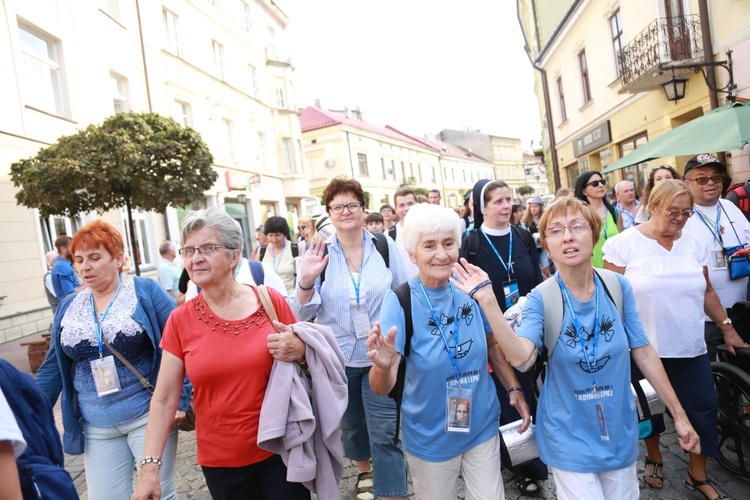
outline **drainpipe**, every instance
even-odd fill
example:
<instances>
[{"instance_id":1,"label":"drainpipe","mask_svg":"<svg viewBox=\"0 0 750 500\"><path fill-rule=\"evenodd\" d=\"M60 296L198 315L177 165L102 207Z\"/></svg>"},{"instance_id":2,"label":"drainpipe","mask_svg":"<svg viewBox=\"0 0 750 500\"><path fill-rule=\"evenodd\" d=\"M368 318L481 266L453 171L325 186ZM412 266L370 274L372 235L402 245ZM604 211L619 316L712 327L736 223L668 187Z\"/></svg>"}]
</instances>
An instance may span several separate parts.
<instances>
[{"instance_id":1,"label":"drainpipe","mask_svg":"<svg viewBox=\"0 0 750 500\"><path fill-rule=\"evenodd\" d=\"M347 145L348 153L350 164L352 174L352 178L356 178L355 173L352 156L351 150L351 146L349 136L349 132L345 131L347 141Z\"/></svg>"},{"instance_id":2,"label":"drainpipe","mask_svg":"<svg viewBox=\"0 0 750 500\"><path fill-rule=\"evenodd\" d=\"M709 63L713 62L714 54L712 43L712 36L708 9L707 0L698 0L699 12L699 16L701 27L701 33L703 45L704 58L704 62ZM718 108L718 93L709 87L709 97L711 109ZM711 86L716 87L715 71L712 66L707 66L706 71L707 79Z\"/></svg>"},{"instance_id":3,"label":"drainpipe","mask_svg":"<svg viewBox=\"0 0 750 500\"><path fill-rule=\"evenodd\" d=\"M547 76L546 71L537 64L532 58L530 50L527 48L526 52L532 66L536 70L540 72L546 119L547 125L548 137L550 144L550 151L554 182L556 191L561 188L560 170L556 148L556 143L553 124L550 100ZM536 2L530 1L534 23L534 34L538 53L541 48L537 23ZM517 15L520 26L523 26L520 17L520 10L517 9Z\"/></svg>"}]
</instances>

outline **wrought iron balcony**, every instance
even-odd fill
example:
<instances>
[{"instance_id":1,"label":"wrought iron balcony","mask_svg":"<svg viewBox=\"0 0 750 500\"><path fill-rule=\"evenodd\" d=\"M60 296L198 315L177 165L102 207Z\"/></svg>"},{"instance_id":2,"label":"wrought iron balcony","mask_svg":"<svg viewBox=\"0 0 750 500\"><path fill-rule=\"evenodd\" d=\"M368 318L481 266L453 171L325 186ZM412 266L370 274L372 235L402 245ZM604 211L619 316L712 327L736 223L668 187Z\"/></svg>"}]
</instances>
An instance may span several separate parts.
<instances>
[{"instance_id":1,"label":"wrought iron balcony","mask_svg":"<svg viewBox=\"0 0 750 500\"><path fill-rule=\"evenodd\" d=\"M622 86L620 93L628 92L633 93L656 89L665 78L658 74L658 67L660 63L664 63L699 60L703 60L702 39L699 17L695 14L690 16L662 18L656 19L626 45L618 55L618 64L621 71Z\"/></svg>"}]
</instances>

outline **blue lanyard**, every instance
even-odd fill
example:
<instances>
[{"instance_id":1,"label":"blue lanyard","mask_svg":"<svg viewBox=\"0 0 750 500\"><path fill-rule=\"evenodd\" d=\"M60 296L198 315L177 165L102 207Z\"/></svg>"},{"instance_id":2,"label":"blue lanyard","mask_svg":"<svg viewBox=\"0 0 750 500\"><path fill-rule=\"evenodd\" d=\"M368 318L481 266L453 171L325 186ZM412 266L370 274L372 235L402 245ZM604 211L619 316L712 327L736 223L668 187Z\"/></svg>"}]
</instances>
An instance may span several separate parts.
<instances>
[{"instance_id":1,"label":"blue lanyard","mask_svg":"<svg viewBox=\"0 0 750 500\"><path fill-rule=\"evenodd\" d=\"M94 297L93 296L93 292L90 297L91 306L97 335L98 345L98 351L101 359L102 357L103 348L102 335L102 324L106 319L111 308L118 294L122 284L122 276L120 274L118 286L100 321L96 312Z\"/></svg>"},{"instance_id":2,"label":"blue lanyard","mask_svg":"<svg viewBox=\"0 0 750 500\"><path fill-rule=\"evenodd\" d=\"M418 282L422 292L430 310L430 312L440 333L450 360L456 374L456 379L460 390L460 374L457 366L457 362L451 354L451 351L446 338L443 326L438 315L433 307L422 282L421 277L418 277ZM460 353L459 336L459 319L457 313L454 316L454 340L456 347L456 351ZM455 292L452 284L449 282L449 287L451 292L454 308L456 307Z\"/></svg>"},{"instance_id":3,"label":"blue lanyard","mask_svg":"<svg viewBox=\"0 0 750 500\"><path fill-rule=\"evenodd\" d=\"M700 211L696 210L699 216L699 218L712 234L713 238L723 247L723 242L719 231L720 227L721 207L720 202L717 206L717 211L716 218L714 223L713 228L710 227L704 215Z\"/></svg>"},{"instance_id":4,"label":"blue lanyard","mask_svg":"<svg viewBox=\"0 0 750 500\"><path fill-rule=\"evenodd\" d=\"M594 324L592 328L593 352L589 355L586 345L586 341L582 333L582 329L576 315L566 287L558 272L557 277L565 303L569 310L577 333L579 342L581 343L582 353L592 375L593 387L593 392L596 393L596 385L595 374L598 362L597 356L598 350L598 340L597 327L599 324L599 284L597 280L596 274L594 274L595 291L594 297L595 303L595 313Z\"/></svg>"},{"instance_id":5,"label":"blue lanyard","mask_svg":"<svg viewBox=\"0 0 750 500\"><path fill-rule=\"evenodd\" d=\"M494 245L482 228L480 230L501 263L506 271L507 276L509 280L513 271L512 252L512 246L513 230L509 227L509 242L508 263L507 265Z\"/></svg>"},{"instance_id":6,"label":"blue lanyard","mask_svg":"<svg viewBox=\"0 0 750 500\"><path fill-rule=\"evenodd\" d=\"M274 271L278 273L278 269L282 259L285 248L286 248L287 240L285 240L284 245L279 255L278 263L277 261L274 247L272 244L271 250L272 260Z\"/></svg>"},{"instance_id":7,"label":"blue lanyard","mask_svg":"<svg viewBox=\"0 0 750 500\"><path fill-rule=\"evenodd\" d=\"M357 309L359 309L360 303L360 288L361 284L362 270L364 262L365 254L365 246L366 238L363 231L362 250L361 262L356 283L355 281L352 272L349 270L348 261L347 262L347 270L355 290L355 294L357 306ZM337 240L338 247L344 256L346 261L346 256L342 246L341 245L339 240Z\"/></svg>"},{"instance_id":8,"label":"blue lanyard","mask_svg":"<svg viewBox=\"0 0 750 500\"><path fill-rule=\"evenodd\" d=\"M604 221L602 225L602 230L604 234L604 240L606 241L608 238L608 231L607 227L609 219L609 218L611 214L605 205L605 213L606 213Z\"/></svg>"}]
</instances>

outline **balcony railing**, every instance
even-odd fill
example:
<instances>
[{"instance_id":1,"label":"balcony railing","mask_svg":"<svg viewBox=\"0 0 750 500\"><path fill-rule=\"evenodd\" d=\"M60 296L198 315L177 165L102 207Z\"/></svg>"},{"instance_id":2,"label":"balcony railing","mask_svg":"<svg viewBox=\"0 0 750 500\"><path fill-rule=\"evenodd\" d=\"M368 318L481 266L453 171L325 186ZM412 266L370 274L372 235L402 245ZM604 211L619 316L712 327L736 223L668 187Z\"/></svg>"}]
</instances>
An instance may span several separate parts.
<instances>
[{"instance_id":1,"label":"balcony railing","mask_svg":"<svg viewBox=\"0 0 750 500\"><path fill-rule=\"evenodd\" d=\"M658 64L703 58L702 39L699 17L695 14L691 16L663 18L656 19L624 47L618 55L618 63L621 70L622 84L625 87L658 68Z\"/></svg>"}]
</instances>

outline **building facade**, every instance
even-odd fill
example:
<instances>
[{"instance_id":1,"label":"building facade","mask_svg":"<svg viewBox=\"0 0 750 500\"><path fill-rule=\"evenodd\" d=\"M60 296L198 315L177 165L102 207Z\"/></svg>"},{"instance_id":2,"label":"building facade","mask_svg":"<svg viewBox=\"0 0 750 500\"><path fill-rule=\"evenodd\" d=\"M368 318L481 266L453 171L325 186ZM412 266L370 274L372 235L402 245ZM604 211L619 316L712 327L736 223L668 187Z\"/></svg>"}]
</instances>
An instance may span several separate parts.
<instances>
[{"instance_id":1,"label":"building facade","mask_svg":"<svg viewBox=\"0 0 750 500\"><path fill-rule=\"evenodd\" d=\"M60 137L121 111L158 112L198 131L211 149L220 179L193 207L169 207L165 214L138 212L134 213L142 274L153 276L159 259L158 246L163 239L179 240L179 227L183 214L190 208L222 206L243 226L248 254L253 244L254 228L271 215L296 215L310 191L303 169L300 128L293 87L293 69L287 56L279 51L279 39L289 21L272 0L209 1L169 0L148 3L138 0L103 0L85 3L72 0L7 0L0 3L1 35L8 43L0 45L0 87L3 111L0 115L0 247L4 248L0 269L0 343L48 329L50 314L41 280L46 268L44 256L59 235L72 235L81 224L100 217L117 226L127 239L124 209L102 214L82 214L77 218L52 217L42 220L37 211L18 206L9 176L9 165L55 142Z\"/></svg>"},{"instance_id":2,"label":"building facade","mask_svg":"<svg viewBox=\"0 0 750 500\"><path fill-rule=\"evenodd\" d=\"M461 207L464 194L479 179L494 177L493 164L468 150L430 137L419 139L390 126L380 127L361 120L361 113L355 116L338 113L312 106L303 109L300 113L306 167L310 176L310 191L315 198L308 210L312 214L330 180L338 176L356 177L369 197L368 210L377 211L382 204L393 204L393 195L401 185L440 190L444 204L451 207Z\"/></svg>"},{"instance_id":3,"label":"building facade","mask_svg":"<svg viewBox=\"0 0 750 500\"><path fill-rule=\"evenodd\" d=\"M681 171L689 157L669 157L612 171L607 167L633 150L664 133L711 110L712 96L701 74L679 69L676 74L688 79L686 97L676 102L668 101L661 85L672 73L659 71L659 64L703 63L707 52L711 61L726 59L726 50L732 50L734 61L747 60L750 50L750 3L727 0L637 0L630 2L612 2L604 0L581 0L562 2L547 0L518 0L519 20L526 39L530 60L537 71L537 93L541 104L545 154L550 160L558 186L573 186L578 175L587 170L602 171L612 185L623 178L633 181L640 190L645 183L652 164L667 163ZM730 166L736 180L750 177L747 146L744 151L732 152ZM750 76L746 65L738 63L733 66L738 97L750 97ZM717 81L726 83L728 73L718 70Z\"/></svg>"}]
</instances>

